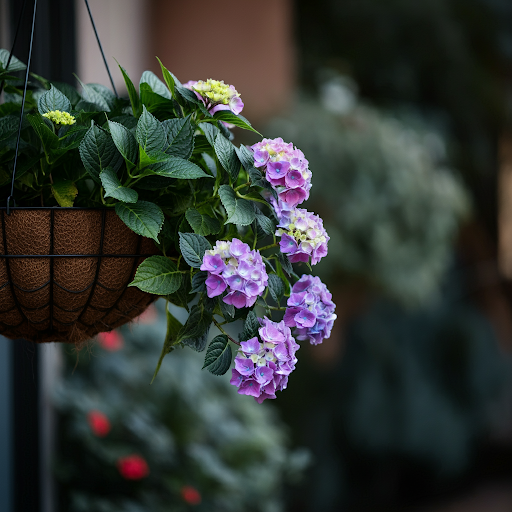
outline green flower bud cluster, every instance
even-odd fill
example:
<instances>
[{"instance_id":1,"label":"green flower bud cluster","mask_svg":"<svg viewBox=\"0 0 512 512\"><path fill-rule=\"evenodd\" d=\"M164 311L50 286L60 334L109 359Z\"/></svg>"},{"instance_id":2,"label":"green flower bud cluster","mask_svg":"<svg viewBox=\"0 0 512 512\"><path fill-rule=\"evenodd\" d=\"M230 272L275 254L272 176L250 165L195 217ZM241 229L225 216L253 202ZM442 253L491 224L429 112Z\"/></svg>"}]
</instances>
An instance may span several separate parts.
<instances>
[{"instance_id":1,"label":"green flower bud cluster","mask_svg":"<svg viewBox=\"0 0 512 512\"><path fill-rule=\"evenodd\" d=\"M47 118L55 124L60 125L71 125L76 122L75 117L67 112L63 112L59 110L54 110L41 115Z\"/></svg>"}]
</instances>

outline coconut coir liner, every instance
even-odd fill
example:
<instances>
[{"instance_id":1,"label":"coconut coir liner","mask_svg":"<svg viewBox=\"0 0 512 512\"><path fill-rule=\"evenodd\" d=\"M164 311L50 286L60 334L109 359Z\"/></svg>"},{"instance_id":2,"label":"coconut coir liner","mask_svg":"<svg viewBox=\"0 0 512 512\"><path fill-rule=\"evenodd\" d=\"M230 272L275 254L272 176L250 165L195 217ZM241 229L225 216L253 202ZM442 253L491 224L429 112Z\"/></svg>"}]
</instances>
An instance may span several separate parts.
<instances>
[{"instance_id":1,"label":"coconut coir liner","mask_svg":"<svg viewBox=\"0 0 512 512\"><path fill-rule=\"evenodd\" d=\"M153 241L138 235L129 229L112 210L57 209L13 210L9 216L1 211L0 256L0 334L13 339L23 338L38 343L51 342L82 343L100 332L109 331L139 316L156 297L133 287L127 287L144 257L109 257L118 254L131 255L154 254L158 252ZM101 253L104 257L1 258L6 255L97 255ZM102 245L102 223L104 228Z\"/></svg>"}]
</instances>

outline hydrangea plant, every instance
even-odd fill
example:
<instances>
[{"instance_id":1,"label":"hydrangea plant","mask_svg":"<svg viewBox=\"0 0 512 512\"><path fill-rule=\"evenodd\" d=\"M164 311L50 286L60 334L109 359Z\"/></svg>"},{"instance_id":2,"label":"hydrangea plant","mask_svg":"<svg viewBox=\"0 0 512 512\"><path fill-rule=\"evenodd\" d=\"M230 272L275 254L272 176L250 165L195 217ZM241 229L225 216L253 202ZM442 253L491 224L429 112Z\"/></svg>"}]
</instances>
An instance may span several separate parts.
<instances>
[{"instance_id":1,"label":"hydrangea plant","mask_svg":"<svg viewBox=\"0 0 512 512\"><path fill-rule=\"evenodd\" d=\"M329 336L335 316L329 292L317 281L296 292L297 283L309 279L307 271L327 254L328 236L319 217L298 206L309 197L312 174L303 152L280 138L264 139L251 147L233 144L233 129L255 130L240 113L245 105L234 86L215 80L181 82L160 62L164 82L150 71L143 72L138 89L120 65L130 100L121 98L100 84L81 84L81 92L66 84L51 83L37 76L26 97L14 186L18 206L104 207L113 209L123 222L136 233L154 240L161 252L142 261L131 285L189 310L189 317L183 325L168 311L168 328L155 376L165 355L178 347L188 346L199 352L206 350L204 368L217 375L225 374L232 364L232 343L238 347L232 381L242 394L252 395L260 402L286 387L287 379L295 365L297 344L292 336L317 344ZM8 198L14 169L15 151L22 92L10 71L22 70L24 65L15 59L6 71L8 53L0 50L0 79L6 78L5 101L0 107L0 191ZM224 325L243 319L243 330L236 339L226 332ZM220 332L206 348L210 326L215 325ZM299 277L292 264L300 264L307 273Z\"/></svg>"}]
</instances>

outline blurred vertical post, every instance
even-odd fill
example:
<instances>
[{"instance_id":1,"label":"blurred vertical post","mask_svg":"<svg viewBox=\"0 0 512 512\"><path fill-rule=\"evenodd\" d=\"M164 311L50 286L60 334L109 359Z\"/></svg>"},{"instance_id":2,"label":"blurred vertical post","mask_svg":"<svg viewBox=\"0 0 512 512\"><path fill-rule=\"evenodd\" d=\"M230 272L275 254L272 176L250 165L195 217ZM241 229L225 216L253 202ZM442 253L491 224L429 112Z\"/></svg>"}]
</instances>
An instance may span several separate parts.
<instances>
[{"instance_id":1,"label":"blurred vertical post","mask_svg":"<svg viewBox=\"0 0 512 512\"><path fill-rule=\"evenodd\" d=\"M499 232L499 265L501 273L508 279L512 279L512 132L505 132L502 136L500 141L499 156L498 198L499 204L498 226Z\"/></svg>"}]
</instances>

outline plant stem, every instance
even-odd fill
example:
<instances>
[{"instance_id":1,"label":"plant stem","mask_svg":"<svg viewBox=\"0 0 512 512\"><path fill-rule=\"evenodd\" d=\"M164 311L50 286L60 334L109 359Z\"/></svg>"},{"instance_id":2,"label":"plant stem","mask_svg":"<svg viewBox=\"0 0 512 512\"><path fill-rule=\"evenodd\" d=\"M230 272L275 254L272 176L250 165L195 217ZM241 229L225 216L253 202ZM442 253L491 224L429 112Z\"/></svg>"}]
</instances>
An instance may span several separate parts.
<instances>
[{"instance_id":1,"label":"plant stem","mask_svg":"<svg viewBox=\"0 0 512 512\"><path fill-rule=\"evenodd\" d=\"M251 185L250 181L249 183L248 181L247 183L240 185L233 190L236 192L241 189L245 187L247 187Z\"/></svg>"},{"instance_id":2,"label":"plant stem","mask_svg":"<svg viewBox=\"0 0 512 512\"><path fill-rule=\"evenodd\" d=\"M219 322L214 318L213 317L213 322L218 329L225 335L226 335L229 340L236 344L240 346L240 343L235 340L224 330Z\"/></svg>"},{"instance_id":3,"label":"plant stem","mask_svg":"<svg viewBox=\"0 0 512 512\"><path fill-rule=\"evenodd\" d=\"M258 249L261 253L261 251L277 247L280 244L276 243L275 243L268 245Z\"/></svg>"}]
</instances>

